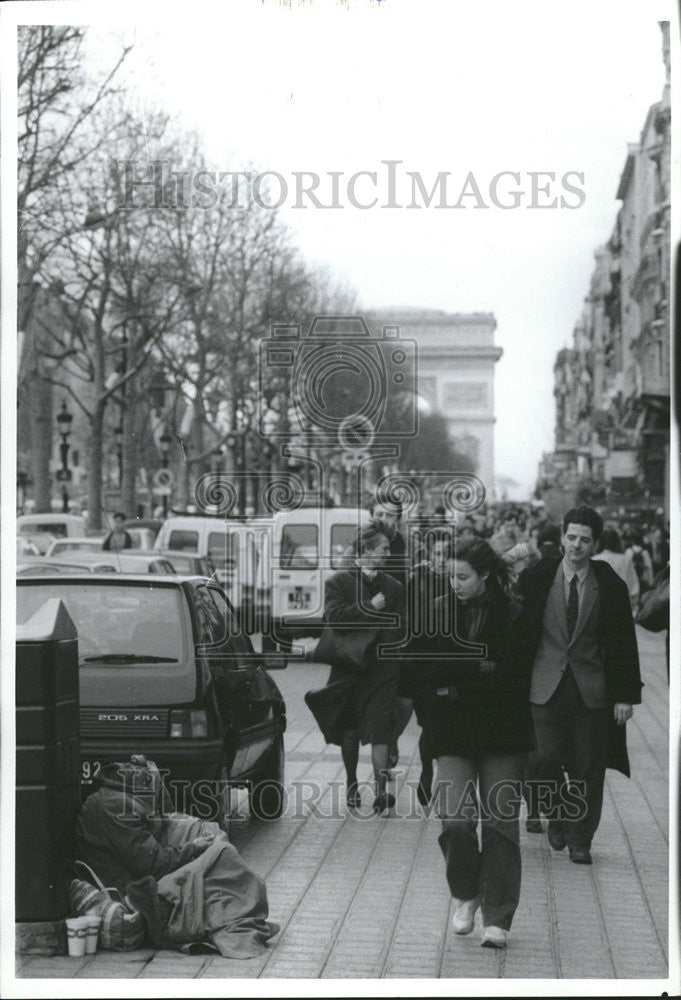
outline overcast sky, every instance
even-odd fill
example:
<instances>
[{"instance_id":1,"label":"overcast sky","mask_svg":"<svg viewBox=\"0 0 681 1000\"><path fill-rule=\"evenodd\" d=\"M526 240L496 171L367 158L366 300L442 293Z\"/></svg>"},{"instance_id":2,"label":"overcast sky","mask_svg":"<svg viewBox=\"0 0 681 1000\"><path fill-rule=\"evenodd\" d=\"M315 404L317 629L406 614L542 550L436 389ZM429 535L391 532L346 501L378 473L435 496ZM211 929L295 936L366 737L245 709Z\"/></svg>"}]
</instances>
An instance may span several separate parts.
<instances>
[{"instance_id":1,"label":"overcast sky","mask_svg":"<svg viewBox=\"0 0 681 1000\"><path fill-rule=\"evenodd\" d=\"M203 134L209 156L225 171L247 162L282 175L291 184L281 210L309 259L322 261L357 290L363 308L402 306L495 313L503 356L496 369L496 472L519 480L526 496L533 486L541 453L553 447L553 367L556 351L569 342L588 287L595 248L609 237L618 207L615 196L629 141L637 142L649 106L661 98L664 76L658 20L669 16L670 6L657 0L590 0L583 2L462 3L455 0L387 0L358 3L233 1L220 7L188 3L139 24L140 50L134 68L140 100L157 99ZM456 203L470 171L488 208L475 208L476 197L464 198L459 209L419 208L381 208L387 193L385 159L403 161L397 170L418 172L429 191L439 172L449 172L447 202ZM293 171L314 171L322 177L317 195L325 204L331 199L330 172L340 171L340 209L294 208ZM573 208L529 209L532 170L555 172L557 182L538 200L543 204L562 194ZM506 211L490 200L489 180L504 170L521 174L519 186L507 178L499 185L498 200L509 199L513 188L523 192L520 207ZM367 177L357 181L355 200L380 199L372 209L353 208L346 187L348 175L361 170L378 172L377 190ZM566 173L584 197L563 190L559 181ZM408 205L412 193L407 183L394 200ZM132 8L137 19L151 10L143 5Z\"/></svg>"}]
</instances>

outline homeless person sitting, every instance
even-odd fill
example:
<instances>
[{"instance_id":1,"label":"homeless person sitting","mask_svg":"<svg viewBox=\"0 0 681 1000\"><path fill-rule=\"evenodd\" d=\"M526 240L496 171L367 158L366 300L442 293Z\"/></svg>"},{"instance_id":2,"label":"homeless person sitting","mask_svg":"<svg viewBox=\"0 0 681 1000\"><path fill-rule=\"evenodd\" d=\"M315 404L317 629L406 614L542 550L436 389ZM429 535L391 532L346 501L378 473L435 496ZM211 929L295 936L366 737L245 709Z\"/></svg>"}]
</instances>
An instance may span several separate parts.
<instances>
[{"instance_id":1,"label":"homeless person sitting","mask_svg":"<svg viewBox=\"0 0 681 1000\"><path fill-rule=\"evenodd\" d=\"M195 943L210 944L225 958L254 958L266 952L265 943L279 932L278 925L267 920L268 908L265 882L246 866L216 822L207 822L185 814L165 812L163 807L171 802L156 765L136 755L127 764L115 763L103 767L97 779L100 787L83 802L76 821L77 857L91 866L106 886L115 887L144 917L151 942L156 947L177 948Z\"/></svg>"}]
</instances>

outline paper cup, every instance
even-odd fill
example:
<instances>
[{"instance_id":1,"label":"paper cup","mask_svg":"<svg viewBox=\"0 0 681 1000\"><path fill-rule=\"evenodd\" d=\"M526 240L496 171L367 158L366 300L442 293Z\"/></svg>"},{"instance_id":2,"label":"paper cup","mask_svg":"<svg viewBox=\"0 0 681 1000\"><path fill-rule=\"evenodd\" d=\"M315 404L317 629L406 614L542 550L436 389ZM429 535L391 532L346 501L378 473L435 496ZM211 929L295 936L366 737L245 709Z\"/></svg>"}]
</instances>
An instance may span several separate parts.
<instances>
[{"instance_id":1,"label":"paper cup","mask_svg":"<svg viewBox=\"0 0 681 1000\"><path fill-rule=\"evenodd\" d=\"M87 920L86 954L91 954L95 953L97 949L98 937L102 918L98 916L89 916L83 919Z\"/></svg>"},{"instance_id":2,"label":"paper cup","mask_svg":"<svg viewBox=\"0 0 681 1000\"><path fill-rule=\"evenodd\" d=\"M75 918L66 918L66 924L68 951L69 956L78 957L83 956L86 952L87 934L88 930L87 925L87 918L81 917Z\"/></svg>"}]
</instances>

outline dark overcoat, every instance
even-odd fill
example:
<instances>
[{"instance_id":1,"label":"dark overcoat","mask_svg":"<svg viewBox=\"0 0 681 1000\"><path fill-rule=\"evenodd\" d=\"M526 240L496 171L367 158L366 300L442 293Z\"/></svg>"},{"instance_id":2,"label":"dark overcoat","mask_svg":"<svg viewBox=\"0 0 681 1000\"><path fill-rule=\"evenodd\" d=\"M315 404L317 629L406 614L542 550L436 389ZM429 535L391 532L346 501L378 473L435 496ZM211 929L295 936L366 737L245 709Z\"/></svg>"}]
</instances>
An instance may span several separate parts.
<instances>
[{"instance_id":1,"label":"dark overcoat","mask_svg":"<svg viewBox=\"0 0 681 1000\"><path fill-rule=\"evenodd\" d=\"M592 559L589 566L595 574L599 595L598 641L604 666L607 696L611 707L609 711L609 737L607 766L630 776L630 768L626 745L626 727L616 725L611 708L615 703L640 704L642 686L635 630L627 586L606 562ZM524 601L520 624L526 639L531 663L536 654L542 634L544 614L549 593L562 559L545 559L521 572L518 587Z\"/></svg>"},{"instance_id":2,"label":"dark overcoat","mask_svg":"<svg viewBox=\"0 0 681 1000\"><path fill-rule=\"evenodd\" d=\"M419 700L426 747L432 757L451 755L475 758L482 756L523 753L531 747L531 720L529 704L530 663L521 637L516 627L521 607L506 594L495 591L489 593L480 632L474 640L480 649L472 650L460 640L465 637L463 605L451 591L434 602L437 636L416 644L420 657L404 669L406 690ZM483 660L492 661L495 668L488 674L481 669Z\"/></svg>"},{"instance_id":3,"label":"dark overcoat","mask_svg":"<svg viewBox=\"0 0 681 1000\"><path fill-rule=\"evenodd\" d=\"M325 689L307 693L305 700L316 719L327 742L340 744L344 733L351 730L358 731L362 743L390 743L394 739L397 689L399 668L395 660L381 650L382 646L398 643L404 634L405 620L405 600L403 587L389 574L379 572L371 581L358 568L340 571L328 579L325 586L325 623L336 632L336 647L342 652L344 637L362 630L371 635L364 666L358 673L333 664ZM380 591L386 598L385 608L379 613L371 605L371 600Z\"/></svg>"}]
</instances>

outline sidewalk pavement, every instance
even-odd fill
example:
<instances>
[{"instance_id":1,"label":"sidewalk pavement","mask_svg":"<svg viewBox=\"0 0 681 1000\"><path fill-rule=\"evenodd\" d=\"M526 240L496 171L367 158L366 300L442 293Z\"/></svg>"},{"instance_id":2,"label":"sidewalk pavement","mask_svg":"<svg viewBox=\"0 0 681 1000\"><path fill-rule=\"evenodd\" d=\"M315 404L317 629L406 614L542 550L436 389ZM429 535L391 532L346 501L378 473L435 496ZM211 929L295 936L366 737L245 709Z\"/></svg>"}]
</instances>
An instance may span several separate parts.
<instances>
[{"instance_id":1,"label":"sidewalk pavement","mask_svg":"<svg viewBox=\"0 0 681 1000\"><path fill-rule=\"evenodd\" d=\"M251 823L243 800L231 836L247 863L267 880L271 917L283 928L266 955L246 962L147 949L125 954L102 952L84 959L18 957L17 978L346 978L666 979L668 972L668 695L663 638L638 630L644 684L643 700L627 727L632 779L608 771L603 816L593 847L594 867L572 865L566 852L554 853L544 836L527 834L521 822L523 877L520 903L505 952L480 947L479 919L474 933L462 938L451 931L452 908L437 840L440 824L414 804L419 771L418 730L413 719L400 741L400 770L396 816L370 817L372 794L367 785L360 816L348 814L344 804L343 772L337 747L326 747L302 700L302 692L325 681L326 669L310 664L291 664L281 685L288 702L287 782L291 791L285 816L274 824ZM363 750L359 775L370 776L370 755Z\"/></svg>"}]
</instances>

